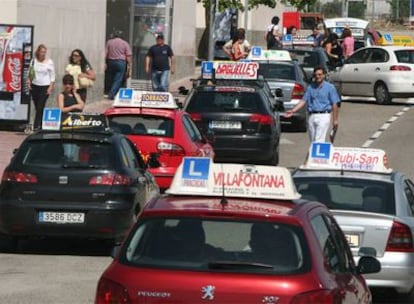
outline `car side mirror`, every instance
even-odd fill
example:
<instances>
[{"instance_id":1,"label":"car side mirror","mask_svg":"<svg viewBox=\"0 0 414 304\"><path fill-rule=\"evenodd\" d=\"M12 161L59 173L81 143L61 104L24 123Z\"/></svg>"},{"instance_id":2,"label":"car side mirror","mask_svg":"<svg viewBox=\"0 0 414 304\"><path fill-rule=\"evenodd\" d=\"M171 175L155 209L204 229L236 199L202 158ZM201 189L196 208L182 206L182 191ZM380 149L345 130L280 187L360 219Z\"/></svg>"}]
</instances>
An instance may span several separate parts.
<instances>
[{"instance_id":1,"label":"car side mirror","mask_svg":"<svg viewBox=\"0 0 414 304\"><path fill-rule=\"evenodd\" d=\"M152 152L152 154L151 152L147 161L146 166L148 168L157 168L161 166L160 162L159 161L160 154L158 153Z\"/></svg>"},{"instance_id":2,"label":"car side mirror","mask_svg":"<svg viewBox=\"0 0 414 304\"><path fill-rule=\"evenodd\" d=\"M362 256L359 260L357 266L357 272L360 274L364 274L377 273L381 271L381 265L378 259L375 258L371 256Z\"/></svg>"},{"instance_id":3,"label":"car side mirror","mask_svg":"<svg viewBox=\"0 0 414 304\"><path fill-rule=\"evenodd\" d=\"M212 129L208 129L204 137L207 142L210 143L214 143L215 141L215 134L213 130Z\"/></svg>"}]
</instances>

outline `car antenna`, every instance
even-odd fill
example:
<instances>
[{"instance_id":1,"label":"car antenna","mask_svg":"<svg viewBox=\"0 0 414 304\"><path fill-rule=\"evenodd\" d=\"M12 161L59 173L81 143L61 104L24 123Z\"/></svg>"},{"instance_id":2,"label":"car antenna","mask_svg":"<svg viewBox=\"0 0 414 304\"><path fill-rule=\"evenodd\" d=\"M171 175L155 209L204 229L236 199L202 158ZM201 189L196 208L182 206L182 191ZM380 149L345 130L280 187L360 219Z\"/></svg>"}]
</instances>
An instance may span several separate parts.
<instances>
[{"instance_id":1,"label":"car antenna","mask_svg":"<svg viewBox=\"0 0 414 304\"><path fill-rule=\"evenodd\" d=\"M344 174L344 164L342 164L341 167L340 175L343 176Z\"/></svg>"},{"instance_id":2,"label":"car antenna","mask_svg":"<svg viewBox=\"0 0 414 304\"><path fill-rule=\"evenodd\" d=\"M222 166L221 165L222 169L223 178L222 187L222 197L220 203L223 209L224 209L224 208L228 203L228 201L225 195L225 186L224 171Z\"/></svg>"}]
</instances>

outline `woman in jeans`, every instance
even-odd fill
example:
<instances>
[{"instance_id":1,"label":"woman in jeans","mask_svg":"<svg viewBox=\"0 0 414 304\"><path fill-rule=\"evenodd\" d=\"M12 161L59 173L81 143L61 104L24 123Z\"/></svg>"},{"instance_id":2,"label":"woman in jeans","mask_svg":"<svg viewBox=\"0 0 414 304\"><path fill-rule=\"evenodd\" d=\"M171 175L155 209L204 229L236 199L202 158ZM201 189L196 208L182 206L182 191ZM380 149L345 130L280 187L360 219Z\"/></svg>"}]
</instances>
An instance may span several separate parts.
<instances>
[{"instance_id":1,"label":"woman in jeans","mask_svg":"<svg viewBox=\"0 0 414 304\"><path fill-rule=\"evenodd\" d=\"M47 52L47 48L44 44L40 44L37 48L35 52L35 56L31 63L33 65L34 73L34 77L32 80L28 79L28 84L31 94L35 109L35 117L33 127L35 129L40 129L42 125L42 120L43 112L47 100L54 88L55 78L55 70L53 61L49 58L46 57Z\"/></svg>"}]
</instances>

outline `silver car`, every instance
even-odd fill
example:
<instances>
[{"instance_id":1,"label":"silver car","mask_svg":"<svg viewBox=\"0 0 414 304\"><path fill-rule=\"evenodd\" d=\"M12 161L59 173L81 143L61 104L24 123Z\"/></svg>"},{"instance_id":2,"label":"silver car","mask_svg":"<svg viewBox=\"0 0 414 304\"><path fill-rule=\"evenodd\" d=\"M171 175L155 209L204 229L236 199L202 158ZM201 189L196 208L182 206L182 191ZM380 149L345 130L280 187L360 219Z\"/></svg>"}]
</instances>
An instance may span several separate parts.
<instances>
[{"instance_id":1,"label":"silver car","mask_svg":"<svg viewBox=\"0 0 414 304\"><path fill-rule=\"evenodd\" d=\"M329 73L329 80L334 83L339 93L344 96L354 96L375 97L377 104L388 104L392 102L392 98L405 98L414 97L414 47L402 46L372 46L360 49L356 51L345 61L344 65Z\"/></svg>"},{"instance_id":2,"label":"silver car","mask_svg":"<svg viewBox=\"0 0 414 304\"><path fill-rule=\"evenodd\" d=\"M392 289L401 294L409 294L414 288L414 246L413 242L414 226L414 183L406 176L400 172L389 170L370 172L369 167L363 167L360 163L361 158L380 161L380 157L371 157L368 152L364 152L363 148L359 148L363 154L352 154L347 158L336 155L336 162L346 161L358 163L354 168L358 167L363 169L346 170L342 162L342 169L338 168L331 169L322 162L320 168L315 165L312 169L303 167L293 171L293 178L298 190L304 199L320 201L329 207L340 225L350 245L355 261L359 259L357 252L360 247L375 247L376 255L382 266L381 272L365 276L370 287Z\"/></svg>"}]
</instances>

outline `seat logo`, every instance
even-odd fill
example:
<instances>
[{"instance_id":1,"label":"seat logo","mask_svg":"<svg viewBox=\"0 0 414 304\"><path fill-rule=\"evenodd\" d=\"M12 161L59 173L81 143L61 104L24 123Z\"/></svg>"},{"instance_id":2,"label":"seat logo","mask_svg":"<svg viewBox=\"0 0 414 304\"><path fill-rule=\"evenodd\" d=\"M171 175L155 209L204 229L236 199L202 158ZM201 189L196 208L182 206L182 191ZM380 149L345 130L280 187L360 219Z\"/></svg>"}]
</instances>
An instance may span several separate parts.
<instances>
[{"instance_id":1,"label":"seat logo","mask_svg":"<svg viewBox=\"0 0 414 304\"><path fill-rule=\"evenodd\" d=\"M59 176L59 184L67 184L68 182L68 177L66 176Z\"/></svg>"},{"instance_id":2,"label":"seat logo","mask_svg":"<svg viewBox=\"0 0 414 304\"><path fill-rule=\"evenodd\" d=\"M201 290L203 294L202 297L203 300L213 300L214 298L214 294L215 286L209 285L202 287Z\"/></svg>"}]
</instances>

